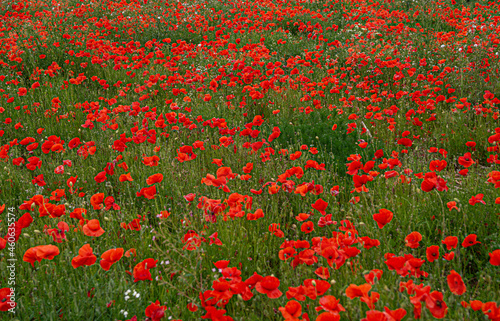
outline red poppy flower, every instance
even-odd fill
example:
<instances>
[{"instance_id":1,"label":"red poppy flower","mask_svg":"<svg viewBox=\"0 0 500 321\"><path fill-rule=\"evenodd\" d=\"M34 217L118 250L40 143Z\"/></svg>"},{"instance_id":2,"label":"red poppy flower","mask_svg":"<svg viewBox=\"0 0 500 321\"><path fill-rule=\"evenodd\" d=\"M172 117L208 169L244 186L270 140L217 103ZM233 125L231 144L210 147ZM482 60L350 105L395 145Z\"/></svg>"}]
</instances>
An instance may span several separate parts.
<instances>
[{"instance_id":1,"label":"red poppy flower","mask_svg":"<svg viewBox=\"0 0 500 321\"><path fill-rule=\"evenodd\" d=\"M165 310L167 310L167 306L161 306L159 301L158 300L154 303L152 303L146 308L145 313L145 315L153 321L159 321L165 317Z\"/></svg>"},{"instance_id":2,"label":"red poppy flower","mask_svg":"<svg viewBox=\"0 0 500 321\"><path fill-rule=\"evenodd\" d=\"M87 211L86 209L82 208L75 208L70 214L70 218L74 218L80 220L82 220L84 215L86 215Z\"/></svg>"},{"instance_id":3,"label":"red poppy flower","mask_svg":"<svg viewBox=\"0 0 500 321\"><path fill-rule=\"evenodd\" d=\"M259 293L266 294L270 299L274 299L279 298L282 294L282 292L278 289L280 284L280 283L279 279L273 276L267 276L263 278L263 279L256 283L255 288Z\"/></svg>"},{"instance_id":4,"label":"red poppy flower","mask_svg":"<svg viewBox=\"0 0 500 321\"><path fill-rule=\"evenodd\" d=\"M342 311L345 311L344 307L339 303L340 301L333 296L331 295L327 295L320 298L319 302L320 306L315 308L317 312L318 311L322 311L323 310L330 313L334 314L338 314Z\"/></svg>"},{"instance_id":5,"label":"red poppy flower","mask_svg":"<svg viewBox=\"0 0 500 321\"><path fill-rule=\"evenodd\" d=\"M104 200L104 193L98 193L91 196L90 202L94 209L95 210L100 210L103 206L102 204Z\"/></svg>"},{"instance_id":6,"label":"red poppy flower","mask_svg":"<svg viewBox=\"0 0 500 321\"><path fill-rule=\"evenodd\" d=\"M143 164L147 166L152 167L158 166L158 164L159 160L160 160L158 156L154 155L155 156L148 157L144 156L143 159Z\"/></svg>"},{"instance_id":7,"label":"red poppy flower","mask_svg":"<svg viewBox=\"0 0 500 321\"><path fill-rule=\"evenodd\" d=\"M305 233L312 233L310 232L314 231L314 223L310 221L306 222L304 222L301 226L301 231Z\"/></svg>"},{"instance_id":8,"label":"red poppy flower","mask_svg":"<svg viewBox=\"0 0 500 321\"><path fill-rule=\"evenodd\" d=\"M307 279L305 280L304 281L304 286L306 291L306 295L312 300L314 300L319 296L321 296L329 290L331 286L329 282L322 280Z\"/></svg>"},{"instance_id":9,"label":"red poppy flower","mask_svg":"<svg viewBox=\"0 0 500 321\"><path fill-rule=\"evenodd\" d=\"M352 284L346 289L346 294L351 300L357 297L368 297L368 293L371 289L371 285L367 283L366 283L359 286Z\"/></svg>"},{"instance_id":10,"label":"red poppy flower","mask_svg":"<svg viewBox=\"0 0 500 321\"><path fill-rule=\"evenodd\" d=\"M156 263L159 261L151 258L148 258L139 263L134 267L133 272L134 282L135 282L147 280L153 281L152 280L151 274L149 270L152 268L156 267Z\"/></svg>"},{"instance_id":11,"label":"red poppy flower","mask_svg":"<svg viewBox=\"0 0 500 321\"><path fill-rule=\"evenodd\" d=\"M41 245L39 246L33 247L28 249L25 253L23 257L23 261L30 263L33 267L35 261L41 262L42 259L46 259L51 260L57 255L60 253L59 248L53 245Z\"/></svg>"},{"instance_id":12,"label":"red poppy flower","mask_svg":"<svg viewBox=\"0 0 500 321\"><path fill-rule=\"evenodd\" d=\"M449 261L453 260L454 256L455 253L453 252L449 252L451 253L447 253L443 255L443 257L445 260Z\"/></svg>"},{"instance_id":13,"label":"red poppy flower","mask_svg":"<svg viewBox=\"0 0 500 321\"><path fill-rule=\"evenodd\" d=\"M483 302L482 302L478 300L473 300L475 301L470 301L470 306L473 311L477 311L482 310L483 306L484 306Z\"/></svg>"},{"instance_id":14,"label":"red poppy flower","mask_svg":"<svg viewBox=\"0 0 500 321\"><path fill-rule=\"evenodd\" d=\"M439 246L435 245L434 245L427 248L426 251L427 260L430 262L432 262L438 259L439 257Z\"/></svg>"},{"instance_id":15,"label":"red poppy flower","mask_svg":"<svg viewBox=\"0 0 500 321\"><path fill-rule=\"evenodd\" d=\"M89 220L83 227L83 231L85 235L89 236L93 236L98 237L102 235L105 231L101 228L100 223L97 219L92 219L94 220Z\"/></svg>"},{"instance_id":16,"label":"red poppy flower","mask_svg":"<svg viewBox=\"0 0 500 321\"><path fill-rule=\"evenodd\" d=\"M14 293L11 292L11 288L3 288L1 289L0 290L0 311L7 311L16 307L17 303L13 301L11 301L11 297L12 299Z\"/></svg>"},{"instance_id":17,"label":"red poppy flower","mask_svg":"<svg viewBox=\"0 0 500 321\"><path fill-rule=\"evenodd\" d=\"M279 310L282 314L286 321L297 320L298 320L298 318L302 313L302 308L299 302L295 301L296 300L291 300L284 306L286 307L280 307Z\"/></svg>"},{"instance_id":18,"label":"red poppy flower","mask_svg":"<svg viewBox=\"0 0 500 321\"><path fill-rule=\"evenodd\" d=\"M468 247L472 246L476 244L480 244L482 242L478 242L477 239L477 235L475 234L471 234L467 236L462 243L463 248L464 247Z\"/></svg>"},{"instance_id":19,"label":"red poppy flower","mask_svg":"<svg viewBox=\"0 0 500 321\"><path fill-rule=\"evenodd\" d=\"M189 202L191 202L195 199L196 195L197 194L192 193L188 193L190 194L184 195L185 200Z\"/></svg>"},{"instance_id":20,"label":"red poppy flower","mask_svg":"<svg viewBox=\"0 0 500 321\"><path fill-rule=\"evenodd\" d=\"M424 180L421 184L421 189L425 192L429 192L433 190L433 189L437 189L439 191L444 191L444 190L448 191L447 183L448 182L441 178L441 177L437 176L435 172L431 172L426 174L425 173Z\"/></svg>"},{"instance_id":21,"label":"red poppy flower","mask_svg":"<svg viewBox=\"0 0 500 321\"><path fill-rule=\"evenodd\" d=\"M430 170L435 172L436 171L442 171L445 167L446 169L447 164L446 160L434 160L430 162L429 168Z\"/></svg>"},{"instance_id":22,"label":"red poppy flower","mask_svg":"<svg viewBox=\"0 0 500 321\"><path fill-rule=\"evenodd\" d=\"M490 258L489 263L495 266L500 266L500 249L499 249L497 250L496 250L491 253L489 253Z\"/></svg>"},{"instance_id":23,"label":"red poppy flower","mask_svg":"<svg viewBox=\"0 0 500 321\"><path fill-rule=\"evenodd\" d=\"M322 312L316 319L316 321L339 321L340 319L340 315L338 314L327 312Z\"/></svg>"},{"instance_id":24,"label":"red poppy flower","mask_svg":"<svg viewBox=\"0 0 500 321\"><path fill-rule=\"evenodd\" d=\"M136 218L138 219L133 219L129 224L123 222L119 225L126 230L131 230L140 231L141 229L140 218Z\"/></svg>"},{"instance_id":25,"label":"red poppy flower","mask_svg":"<svg viewBox=\"0 0 500 321\"><path fill-rule=\"evenodd\" d=\"M317 210L323 215L325 215L326 214L325 209L326 209L328 205L329 204L320 198L316 202L312 204L312 208Z\"/></svg>"},{"instance_id":26,"label":"red poppy flower","mask_svg":"<svg viewBox=\"0 0 500 321\"><path fill-rule=\"evenodd\" d=\"M97 258L93 253L93 251L89 244L86 244L80 248L79 251L79 255L73 258L71 262L72 265L75 269L81 266L88 266L92 265L96 262Z\"/></svg>"},{"instance_id":27,"label":"red poppy flower","mask_svg":"<svg viewBox=\"0 0 500 321\"><path fill-rule=\"evenodd\" d=\"M149 185L153 185L153 184L161 182L163 179L163 174L159 173L152 175L148 177L146 183Z\"/></svg>"},{"instance_id":28,"label":"red poppy flower","mask_svg":"<svg viewBox=\"0 0 500 321\"><path fill-rule=\"evenodd\" d=\"M61 243L65 240L67 239L65 233L65 232L69 231L69 225L62 221L57 224L57 228L51 229L47 229L46 232L47 235L51 235L53 238L54 242Z\"/></svg>"},{"instance_id":29,"label":"red poppy flower","mask_svg":"<svg viewBox=\"0 0 500 321\"><path fill-rule=\"evenodd\" d=\"M147 199L154 199L155 195L157 194L156 185L152 185L154 186L142 188L141 191L136 193L137 198L138 197L142 196L146 198Z\"/></svg>"},{"instance_id":30,"label":"red poppy flower","mask_svg":"<svg viewBox=\"0 0 500 321\"><path fill-rule=\"evenodd\" d=\"M374 310L370 310L366 312L366 318L360 320L363 321L387 321L387 318L385 313L380 311Z\"/></svg>"},{"instance_id":31,"label":"red poppy flower","mask_svg":"<svg viewBox=\"0 0 500 321\"><path fill-rule=\"evenodd\" d=\"M447 277L447 282L450 289L450 290L453 294L460 295L464 294L466 291L466 287L462 279L462 277L455 271L453 269Z\"/></svg>"},{"instance_id":32,"label":"red poppy flower","mask_svg":"<svg viewBox=\"0 0 500 321\"><path fill-rule=\"evenodd\" d=\"M396 310L390 310L389 308L385 307L384 308L384 313L387 319L387 321L400 321L405 317L407 313L405 309L401 308L400 308Z\"/></svg>"},{"instance_id":33,"label":"red poppy flower","mask_svg":"<svg viewBox=\"0 0 500 321\"><path fill-rule=\"evenodd\" d=\"M458 207L455 205L458 204L454 201L451 201L447 203L447 207L448 207L450 212L451 211L454 209L457 209L455 210L459 211Z\"/></svg>"},{"instance_id":34,"label":"red poppy flower","mask_svg":"<svg viewBox=\"0 0 500 321\"><path fill-rule=\"evenodd\" d=\"M476 162L471 159L471 153L469 152L467 153L465 153L464 156L459 157L458 160L459 164L467 168L471 166Z\"/></svg>"},{"instance_id":35,"label":"red poppy flower","mask_svg":"<svg viewBox=\"0 0 500 321\"><path fill-rule=\"evenodd\" d=\"M434 317L440 319L444 318L447 314L448 308L446 304L443 300L443 295L441 292L435 291L426 296L425 300L426 306L433 316Z\"/></svg>"},{"instance_id":36,"label":"red poppy flower","mask_svg":"<svg viewBox=\"0 0 500 321\"><path fill-rule=\"evenodd\" d=\"M121 174L119 178L119 181L122 182L129 181L133 181L133 178L132 178L130 173L126 173L128 174Z\"/></svg>"},{"instance_id":37,"label":"red poppy flower","mask_svg":"<svg viewBox=\"0 0 500 321\"><path fill-rule=\"evenodd\" d=\"M447 236L442 242L443 245L444 243L447 247L447 249L448 251L457 247L458 243L458 237L454 236Z\"/></svg>"},{"instance_id":38,"label":"red poppy flower","mask_svg":"<svg viewBox=\"0 0 500 321\"><path fill-rule=\"evenodd\" d=\"M106 173L107 172L103 171L99 173L94 177L94 179L97 183L101 183L107 180Z\"/></svg>"},{"instance_id":39,"label":"red poppy flower","mask_svg":"<svg viewBox=\"0 0 500 321\"><path fill-rule=\"evenodd\" d=\"M415 231L415 232L410 233L405 239L405 245L411 248L417 248L419 247L419 243L422 239L422 235L418 232Z\"/></svg>"},{"instance_id":40,"label":"red poppy flower","mask_svg":"<svg viewBox=\"0 0 500 321\"><path fill-rule=\"evenodd\" d=\"M328 279L330 277L330 273L327 267L319 267L315 270L315 274L319 277L323 279Z\"/></svg>"},{"instance_id":41,"label":"red poppy flower","mask_svg":"<svg viewBox=\"0 0 500 321\"><path fill-rule=\"evenodd\" d=\"M196 312L198 310L198 306L193 303L189 303L188 302L187 307L190 312Z\"/></svg>"},{"instance_id":42,"label":"red poppy flower","mask_svg":"<svg viewBox=\"0 0 500 321\"><path fill-rule=\"evenodd\" d=\"M111 249L103 253L101 256L100 266L106 271L108 271L112 265L118 261L122 258L124 252L124 248L119 248L115 249Z\"/></svg>"},{"instance_id":43,"label":"red poppy flower","mask_svg":"<svg viewBox=\"0 0 500 321\"><path fill-rule=\"evenodd\" d=\"M469 204L473 206L478 203L486 204L484 200L483 201L484 194L477 194L476 196L472 196L469 200Z\"/></svg>"},{"instance_id":44,"label":"red poppy flower","mask_svg":"<svg viewBox=\"0 0 500 321\"><path fill-rule=\"evenodd\" d=\"M380 280L383 274L383 271L378 269L374 269L364 276L365 279L367 283L372 285L375 284L375 280Z\"/></svg>"},{"instance_id":45,"label":"red poppy flower","mask_svg":"<svg viewBox=\"0 0 500 321\"><path fill-rule=\"evenodd\" d=\"M333 267L333 264L338 257L339 257L339 253L336 248L333 247L333 246L329 246L327 247L321 251L321 256L323 256L326 260L327 258L327 262L330 267Z\"/></svg>"},{"instance_id":46,"label":"red poppy flower","mask_svg":"<svg viewBox=\"0 0 500 321\"><path fill-rule=\"evenodd\" d=\"M128 257L135 256L133 257L137 256L136 249L134 248L130 248L132 249L127 250L124 255L127 257Z\"/></svg>"},{"instance_id":47,"label":"red poppy flower","mask_svg":"<svg viewBox=\"0 0 500 321\"><path fill-rule=\"evenodd\" d=\"M393 213L390 211L386 209L381 209L380 208L379 213L375 213L373 216L373 218L377 223L379 228L381 229L393 219Z\"/></svg>"}]
</instances>

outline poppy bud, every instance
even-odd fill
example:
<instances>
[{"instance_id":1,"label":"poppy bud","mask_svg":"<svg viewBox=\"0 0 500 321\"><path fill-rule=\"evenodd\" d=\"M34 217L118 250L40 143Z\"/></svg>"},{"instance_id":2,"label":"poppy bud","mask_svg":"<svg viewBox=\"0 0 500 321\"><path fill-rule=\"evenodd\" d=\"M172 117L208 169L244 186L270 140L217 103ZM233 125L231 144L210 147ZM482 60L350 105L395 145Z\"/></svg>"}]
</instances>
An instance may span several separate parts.
<instances>
[{"instance_id":1,"label":"poppy bud","mask_svg":"<svg viewBox=\"0 0 500 321\"><path fill-rule=\"evenodd\" d=\"M104 217L105 222L106 221L110 221L111 220L107 217Z\"/></svg>"},{"instance_id":2,"label":"poppy bud","mask_svg":"<svg viewBox=\"0 0 500 321\"><path fill-rule=\"evenodd\" d=\"M243 301L243 299L241 295L239 293L237 296L238 300Z\"/></svg>"},{"instance_id":3,"label":"poppy bud","mask_svg":"<svg viewBox=\"0 0 500 321\"><path fill-rule=\"evenodd\" d=\"M23 236L27 238L30 238L30 235L27 233L23 233Z\"/></svg>"},{"instance_id":4,"label":"poppy bud","mask_svg":"<svg viewBox=\"0 0 500 321\"><path fill-rule=\"evenodd\" d=\"M37 204L33 203L31 205L31 210L35 210L34 209L36 205Z\"/></svg>"},{"instance_id":5,"label":"poppy bud","mask_svg":"<svg viewBox=\"0 0 500 321\"><path fill-rule=\"evenodd\" d=\"M292 226L292 229L296 229L297 227L294 223Z\"/></svg>"},{"instance_id":6,"label":"poppy bud","mask_svg":"<svg viewBox=\"0 0 500 321\"><path fill-rule=\"evenodd\" d=\"M32 231L37 234L41 234L41 231L37 230Z\"/></svg>"},{"instance_id":7,"label":"poppy bud","mask_svg":"<svg viewBox=\"0 0 500 321\"><path fill-rule=\"evenodd\" d=\"M335 285L336 283L336 282L333 278L330 282L331 285Z\"/></svg>"},{"instance_id":8,"label":"poppy bud","mask_svg":"<svg viewBox=\"0 0 500 321\"><path fill-rule=\"evenodd\" d=\"M314 279L311 283L313 286L316 286L316 283Z\"/></svg>"}]
</instances>

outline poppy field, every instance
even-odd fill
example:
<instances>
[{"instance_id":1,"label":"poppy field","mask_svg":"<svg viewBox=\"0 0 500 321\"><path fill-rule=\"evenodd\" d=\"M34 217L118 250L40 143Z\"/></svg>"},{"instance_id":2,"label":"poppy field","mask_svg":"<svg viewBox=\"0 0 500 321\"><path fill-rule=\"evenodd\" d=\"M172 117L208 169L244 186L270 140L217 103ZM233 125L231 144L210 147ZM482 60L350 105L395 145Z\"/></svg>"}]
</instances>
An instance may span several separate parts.
<instances>
[{"instance_id":1,"label":"poppy field","mask_svg":"<svg viewBox=\"0 0 500 321\"><path fill-rule=\"evenodd\" d=\"M303 0L63 0L0 1L0 318L23 320L319 320L500 320L500 1Z\"/></svg>"}]
</instances>

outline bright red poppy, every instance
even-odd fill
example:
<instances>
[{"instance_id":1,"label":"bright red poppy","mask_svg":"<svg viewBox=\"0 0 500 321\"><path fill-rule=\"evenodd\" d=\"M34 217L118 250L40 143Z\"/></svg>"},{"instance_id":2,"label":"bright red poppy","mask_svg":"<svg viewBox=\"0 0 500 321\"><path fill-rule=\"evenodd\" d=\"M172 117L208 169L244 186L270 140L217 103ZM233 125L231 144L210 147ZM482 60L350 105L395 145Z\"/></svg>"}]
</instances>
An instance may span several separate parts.
<instances>
[{"instance_id":1,"label":"bright red poppy","mask_svg":"<svg viewBox=\"0 0 500 321\"><path fill-rule=\"evenodd\" d=\"M100 221L96 219L92 219L87 222L88 223L83 226L83 231L85 235L90 236L98 237L102 235L105 232L100 225Z\"/></svg>"},{"instance_id":2,"label":"bright red poppy","mask_svg":"<svg viewBox=\"0 0 500 321\"><path fill-rule=\"evenodd\" d=\"M60 253L59 248L53 245L42 245L34 247L28 249L25 253L23 257L23 261L30 263L33 267L35 261L41 262L42 259L46 259L51 260Z\"/></svg>"},{"instance_id":3,"label":"bright red poppy","mask_svg":"<svg viewBox=\"0 0 500 321\"><path fill-rule=\"evenodd\" d=\"M255 288L259 293L266 294L270 299L274 299L279 298L282 294L282 293L279 289L280 282L279 279L273 276L267 276L263 278L263 279L256 283Z\"/></svg>"},{"instance_id":4,"label":"bright red poppy","mask_svg":"<svg viewBox=\"0 0 500 321\"><path fill-rule=\"evenodd\" d=\"M476 244L480 244L482 242L477 241L477 235L475 234L471 234L467 236L462 243L463 248L464 247L468 247L472 246Z\"/></svg>"},{"instance_id":5,"label":"bright red poppy","mask_svg":"<svg viewBox=\"0 0 500 321\"><path fill-rule=\"evenodd\" d=\"M72 265L75 269L81 266L88 266L92 265L96 262L97 258L93 253L93 251L89 244L86 244L80 248L78 254L79 252L79 255L73 258L71 262Z\"/></svg>"},{"instance_id":6,"label":"bright red poppy","mask_svg":"<svg viewBox=\"0 0 500 321\"><path fill-rule=\"evenodd\" d=\"M427 260L430 262L434 262L435 260L439 259L439 246L435 245L434 245L427 248L426 251Z\"/></svg>"},{"instance_id":7,"label":"bright red poppy","mask_svg":"<svg viewBox=\"0 0 500 321\"><path fill-rule=\"evenodd\" d=\"M466 287L464 282L461 276L455 271L453 269L447 277L447 282L450 290L453 294L460 295L464 294L466 291Z\"/></svg>"},{"instance_id":8,"label":"bright red poppy","mask_svg":"<svg viewBox=\"0 0 500 321\"><path fill-rule=\"evenodd\" d=\"M101 256L100 266L105 270L108 271L113 264L119 261L122 257L124 252L124 248L119 248L115 249L111 249L103 253Z\"/></svg>"},{"instance_id":9,"label":"bright red poppy","mask_svg":"<svg viewBox=\"0 0 500 321\"><path fill-rule=\"evenodd\" d=\"M147 307L145 311L145 315L152 321L159 321L165 317L165 311L167 310L167 306L161 306L159 301L157 300L156 302L152 303Z\"/></svg>"},{"instance_id":10,"label":"bright red poppy","mask_svg":"<svg viewBox=\"0 0 500 321\"><path fill-rule=\"evenodd\" d=\"M381 208L378 213L373 214L373 218L377 223L378 227L381 229L393 219L393 214L391 211Z\"/></svg>"},{"instance_id":11,"label":"bright red poppy","mask_svg":"<svg viewBox=\"0 0 500 321\"><path fill-rule=\"evenodd\" d=\"M298 302L294 300L290 300L285 306L286 307L280 307L279 310L286 321L298 320L298 318L302 313L302 307L299 302Z\"/></svg>"}]
</instances>

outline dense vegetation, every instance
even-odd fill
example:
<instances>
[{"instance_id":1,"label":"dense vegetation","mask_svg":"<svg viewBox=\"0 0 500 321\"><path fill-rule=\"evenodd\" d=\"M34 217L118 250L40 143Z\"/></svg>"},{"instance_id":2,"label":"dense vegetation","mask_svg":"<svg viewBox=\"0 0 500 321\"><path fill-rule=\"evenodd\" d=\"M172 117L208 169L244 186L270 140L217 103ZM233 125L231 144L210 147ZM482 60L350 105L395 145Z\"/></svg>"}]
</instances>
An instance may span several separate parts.
<instances>
[{"instance_id":1,"label":"dense vegetation","mask_svg":"<svg viewBox=\"0 0 500 321\"><path fill-rule=\"evenodd\" d=\"M394 320L408 319L500 320L500 158L499 83L500 2L356 0L160 1L117 1L35 0L0 2L0 234L0 309L3 317L24 320Z\"/></svg>"}]
</instances>

